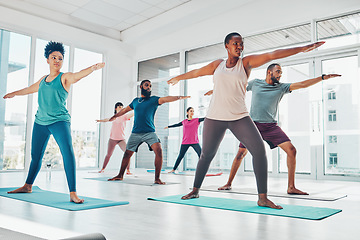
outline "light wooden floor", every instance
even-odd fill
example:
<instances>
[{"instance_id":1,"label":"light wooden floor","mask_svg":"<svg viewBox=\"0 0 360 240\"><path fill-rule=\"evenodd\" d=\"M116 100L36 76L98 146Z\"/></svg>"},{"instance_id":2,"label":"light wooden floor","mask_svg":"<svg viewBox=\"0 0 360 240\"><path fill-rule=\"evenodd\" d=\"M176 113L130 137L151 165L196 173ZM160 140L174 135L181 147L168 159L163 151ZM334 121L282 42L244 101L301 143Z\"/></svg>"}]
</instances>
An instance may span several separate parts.
<instances>
[{"instance_id":1,"label":"light wooden floor","mask_svg":"<svg viewBox=\"0 0 360 240\"><path fill-rule=\"evenodd\" d=\"M85 177L112 176L115 171L103 174L91 173L87 171L78 171L77 178L77 186L79 195L114 200L126 200L131 203L128 205L73 212L38 205L0 197L0 227L47 239L57 239L98 232L104 234L105 238L114 240L147 239L161 240L186 239L230 239L293 240L314 239L318 240L345 239L359 239L360 197L360 182L330 181L321 181L297 179L297 187L305 191L313 192L326 190L332 193L349 195L347 197L336 201L323 201L305 200L271 197L277 204L289 204L342 209L342 212L319 221L307 220L205 208L149 201L146 197L155 197L187 193L193 182L193 176L184 176L169 174L162 174L162 180L182 183L165 186L144 186L129 184L117 184L84 179ZM45 172L41 172L36 179L35 185L47 190L67 193L67 185L63 171L53 171L51 181L46 180ZM0 176L0 187L14 187L23 185L27 173L15 172L2 172ZM209 196L247 200L252 200L256 205L257 196L210 192L203 191L200 196ZM269 190L274 189L286 191L286 178L269 178ZM237 176L233 186L255 186L254 176ZM223 173L223 176L206 178L203 185L221 185L226 182L228 175ZM148 173L143 169L135 169L136 177L153 179L153 174Z\"/></svg>"}]
</instances>

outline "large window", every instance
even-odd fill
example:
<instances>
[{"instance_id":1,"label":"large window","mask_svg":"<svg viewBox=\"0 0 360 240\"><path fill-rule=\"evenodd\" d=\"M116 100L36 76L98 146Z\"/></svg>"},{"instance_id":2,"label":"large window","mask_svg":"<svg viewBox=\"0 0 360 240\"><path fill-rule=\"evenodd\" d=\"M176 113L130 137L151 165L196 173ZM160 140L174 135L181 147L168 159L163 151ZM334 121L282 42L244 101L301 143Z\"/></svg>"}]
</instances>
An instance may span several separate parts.
<instances>
[{"instance_id":1,"label":"large window","mask_svg":"<svg viewBox=\"0 0 360 240\"><path fill-rule=\"evenodd\" d=\"M160 139L163 150L163 167L173 167L180 149L182 133L182 128L163 129L167 126L177 123L183 119L183 109L185 105L185 101L181 100L164 104L158 107L155 116L155 120L156 134ZM180 75L180 57L179 53L144 61L138 63L138 84L143 80L147 79L152 81L152 95L162 97L169 96L177 96L181 95L181 84L171 87L166 82L171 76ZM147 144L142 144L139 148L136 157L136 167L147 168L154 168L154 153L149 151ZM140 90L138 85L138 97L141 95Z\"/></svg>"},{"instance_id":2,"label":"large window","mask_svg":"<svg viewBox=\"0 0 360 240\"><path fill-rule=\"evenodd\" d=\"M358 46L360 42L360 13L352 13L345 16L337 17L268 32L250 36L244 36L244 56L251 54L257 54L275 49L304 45L315 40L326 40L326 44L309 54L299 54L290 58L281 59L283 73L281 81L291 83L302 81L330 73L338 73L344 75L340 78L326 80L304 89L300 89L285 95L279 105L278 120L279 125L288 136L297 150L297 160L296 173L322 178L323 175L359 175L360 165L359 146L360 142L359 119L360 114L359 105L359 58ZM174 116L174 120L166 114L164 121L170 120L169 124L176 123L184 119L186 107L194 107L196 117L202 117L206 115L211 96L204 96L204 93L213 88L212 76L206 76L182 82L184 86L169 87L164 81L170 79L169 69L178 67L179 55L185 53L185 57L180 64L184 64L187 72L204 66L214 60L227 57L223 43L218 43L214 45L183 51L179 54L174 54L145 61L139 63L139 70L138 81L145 79L157 79L158 85L175 92L183 92L192 97L177 107L171 108L169 112ZM239 143L231 133L228 130L209 169L229 170L233 160L238 150ZM287 165L287 154L279 148L273 150L265 143L268 160L268 171L275 175L288 172ZM169 130L166 166L171 167L178 153L182 135L179 128ZM185 156L184 169L195 169L198 159L197 154L190 149ZM265 80L267 64L259 68L252 70L249 81L256 78ZM248 153L239 171L252 171L252 157ZM251 103L251 92L246 92L246 103L249 111ZM202 123L199 128L199 138L202 145ZM322 51L326 48L335 48L333 53L328 50ZM344 48L350 53L345 56ZM181 111L177 115L174 111Z\"/></svg>"},{"instance_id":3,"label":"large window","mask_svg":"<svg viewBox=\"0 0 360 240\"><path fill-rule=\"evenodd\" d=\"M317 36L318 40L326 40L326 44L325 44L320 48L332 48L336 47L343 46L360 43L360 13L352 14L340 17L333 18L320 21L317 22Z\"/></svg>"},{"instance_id":4,"label":"large window","mask_svg":"<svg viewBox=\"0 0 360 240\"><path fill-rule=\"evenodd\" d=\"M31 37L11 32L0 30L0 92L1 98L0 103L0 170L17 169L24 169L26 128L27 114L27 96L18 96L14 98L5 100L2 97L7 93L27 87L29 83L29 72L31 45Z\"/></svg>"},{"instance_id":5,"label":"large window","mask_svg":"<svg viewBox=\"0 0 360 240\"><path fill-rule=\"evenodd\" d=\"M324 152L324 156L329 156L329 161L324 160L324 170L325 174L338 174L345 175L360 174L360 103L360 76L358 55L324 60L322 62L322 71L325 73L338 73L343 76L340 78L336 78L323 81L324 103L324 119L329 121L324 121L324 139L329 139L329 141L325 141ZM326 96L330 92L336 92L336 99L329 100Z\"/></svg>"},{"instance_id":6,"label":"large window","mask_svg":"<svg viewBox=\"0 0 360 240\"><path fill-rule=\"evenodd\" d=\"M100 118L101 95L102 77L102 70L98 71L95 71L72 86L71 123L72 137L76 161L78 167L97 167L98 148L99 130L95 120ZM102 54L89 51L77 48L75 48L74 55L74 72L80 71L92 65L103 61L103 57Z\"/></svg>"}]
</instances>

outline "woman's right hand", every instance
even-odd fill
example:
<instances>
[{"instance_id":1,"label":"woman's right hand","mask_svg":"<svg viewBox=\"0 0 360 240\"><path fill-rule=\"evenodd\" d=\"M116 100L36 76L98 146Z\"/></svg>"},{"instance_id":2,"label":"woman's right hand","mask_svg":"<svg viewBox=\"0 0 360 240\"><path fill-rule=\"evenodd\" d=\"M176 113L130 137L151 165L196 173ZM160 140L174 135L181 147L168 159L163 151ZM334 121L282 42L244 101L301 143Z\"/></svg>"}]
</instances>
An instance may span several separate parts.
<instances>
[{"instance_id":1,"label":"woman's right hand","mask_svg":"<svg viewBox=\"0 0 360 240\"><path fill-rule=\"evenodd\" d=\"M4 99L16 97L14 96L17 96L13 93L9 93L3 96Z\"/></svg>"},{"instance_id":2,"label":"woman's right hand","mask_svg":"<svg viewBox=\"0 0 360 240\"><path fill-rule=\"evenodd\" d=\"M168 129L168 126L167 126L163 129Z\"/></svg>"}]
</instances>

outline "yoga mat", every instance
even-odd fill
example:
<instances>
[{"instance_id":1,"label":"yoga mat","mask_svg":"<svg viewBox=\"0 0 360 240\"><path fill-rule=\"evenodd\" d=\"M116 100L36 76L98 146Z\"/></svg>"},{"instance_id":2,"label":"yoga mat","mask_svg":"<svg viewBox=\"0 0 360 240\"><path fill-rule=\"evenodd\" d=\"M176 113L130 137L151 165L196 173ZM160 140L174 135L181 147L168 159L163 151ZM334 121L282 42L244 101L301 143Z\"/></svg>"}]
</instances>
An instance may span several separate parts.
<instances>
[{"instance_id":1,"label":"yoga mat","mask_svg":"<svg viewBox=\"0 0 360 240\"><path fill-rule=\"evenodd\" d=\"M43 190L36 186L32 186L32 193L20 193L8 194L7 192L17 188L0 188L0 196L37 204L66 210L75 211L106 207L113 206L129 204L129 201L112 201L101 199L80 196L78 196L86 201L82 204L76 204L69 201L69 193L62 193Z\"/></svg>"},{"instance_id":2,"label":"yoga mat","mask_svg":"<svg viewBox=\"0 0 360 240\"><path fill-rule=\"evenodd\" d=\"M334 201L342 198L347 197L347 195L323 193L311 193L310 191L309 195L300 195L290 194L279 192L269 191L267 196L280 197L287 198L304 199L309 200L330 201ZM253 195L258 195L256 189L250 188L234 188L230 190L218 190L218 186L205 186L200 188L202 189L200 190L208 191L226 193L244 194Z\"/></svg>"},{"instance_id":3,"label":"yoga mat","mask_svg":"<svg viewBox=\"0 0 360 240\"><path fill-rule=\"evenodd\" d=\"M154 173L155 171L155 169L147 169L146 171L149 173ZM161 172L165 172L164 168L163 170L162 168Z\"/></svg>"},{"instance_id":4,"label":"yoga mat","mask_svg":"<svg viewBox=\"0 0 360 240\"><path fill-rule=\"evenodd\" d=\"M108 181L109 178L112 178L110 177L100 177L98 178L84 178L87 179L101 181L107 182L111 182L122 183L139 185L150 186L163 186L160 184L154 184L154 180L152 178L151 180L147 179L135 178L130 178L130 179L125 177L122 181ZM169 182L165 182L166 184L164 185L178 184L180 183Z\"/></svg>"},{"instance_id":5,"label":"yoga mat","mask_svg":"<svg viewBox=\"0 0 360 240\"><path fill-rule=\"evenodd\" d=\"M220 176L224 173L220 172L218 173L207 173L206 176Z\"/></svg>"},{"instance_id":6,"label":"yoga mat","mask_svg":"<svg viewBox=\"0 0 360 240\"><path fill-rule=\"evenodd\" d=\"M25 234L18 232L3 228L0 228L0 239L4 239L12 240L10 239L17 240L44 240L46 239L36 237L26 234Z\"/></svg>"},{"instance_id":7,"label":"yoga mat","mask_svg":"<svg viewBox=\"0 0 360 240\"><path fill-rule=\"evenodd\" d=\"M157 198L147 198L151 200L172 203L203 207L227 210L244 212L278 216L297 218L314 220L318 220L323 219L330 216L342 211L343 210L338 209L324 208L304 206L294 205L288 205L280 204L284 208L280 210L257 206L257 203L253 201L237 200L235 199L219 198L202 196L199 198L184 200L181 199L181 195L176 195L174 196L169 196Z\"/></svg>"}]
</instances>

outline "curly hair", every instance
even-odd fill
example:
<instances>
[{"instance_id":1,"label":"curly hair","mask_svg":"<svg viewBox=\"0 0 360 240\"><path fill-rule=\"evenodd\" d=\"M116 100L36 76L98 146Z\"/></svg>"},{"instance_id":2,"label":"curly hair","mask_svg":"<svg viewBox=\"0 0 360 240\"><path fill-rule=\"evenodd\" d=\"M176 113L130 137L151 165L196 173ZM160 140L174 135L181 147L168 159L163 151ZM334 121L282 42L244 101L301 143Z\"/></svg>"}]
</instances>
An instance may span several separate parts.
<instances>
[{"instance_id":1,"label":"curly hair","mask_svg":"<svg viewBox=\"0 0 360 240\"><path fill-rule=\"evenodd\" d=\"M64 48L63 44L59 42L49 41L44 50L44 55L46 59L48 59L50 54L53 52L57 51L61 53L64 56L65 51Z\"/></svg>"}]
</instances>

